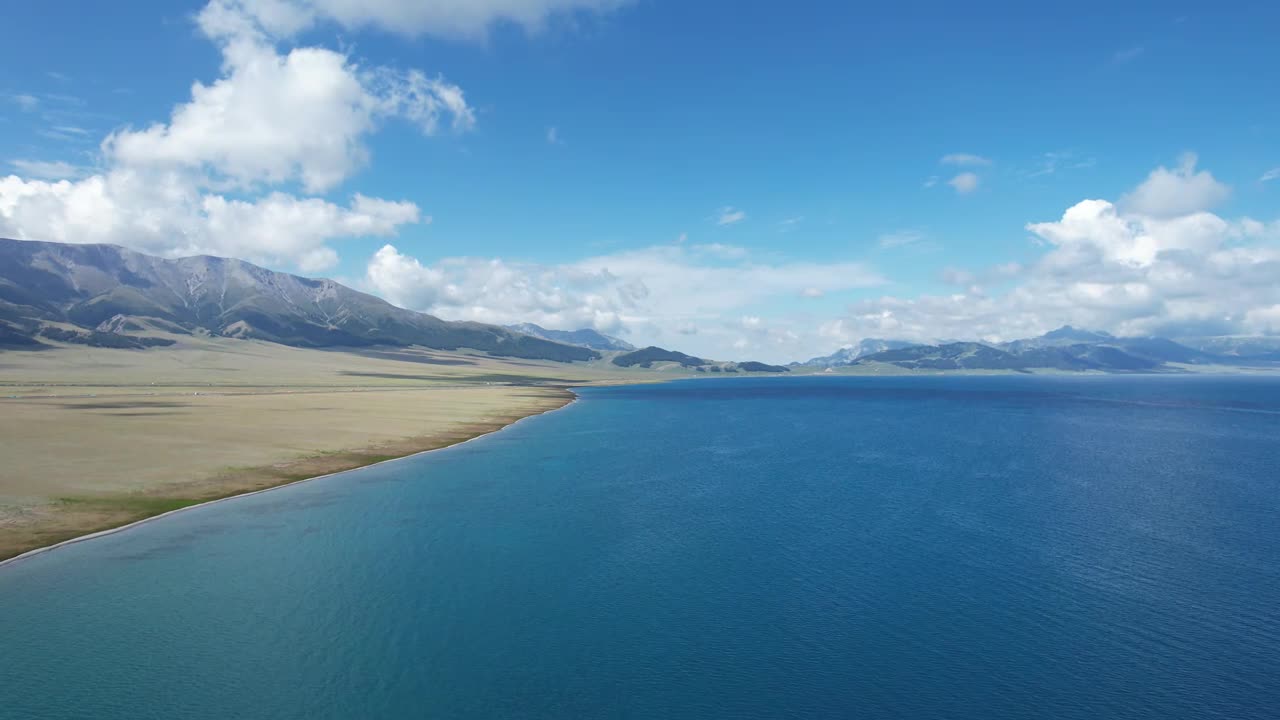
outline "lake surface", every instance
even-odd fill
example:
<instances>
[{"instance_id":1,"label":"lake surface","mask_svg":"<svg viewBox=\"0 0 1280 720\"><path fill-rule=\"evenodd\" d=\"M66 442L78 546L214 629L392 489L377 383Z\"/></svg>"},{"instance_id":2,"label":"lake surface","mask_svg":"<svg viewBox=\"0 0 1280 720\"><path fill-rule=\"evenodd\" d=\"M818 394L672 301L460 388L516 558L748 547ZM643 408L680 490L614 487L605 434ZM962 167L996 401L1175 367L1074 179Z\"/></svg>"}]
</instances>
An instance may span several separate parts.
<instances>
[{"instance_id":1,"label":"lake surface","mask_svg":"<svg viewBox=\"0 0 1280 720\"><path fill-rule=\"evenodd\" d=\"M195 510L0 569L0 718L973 718L1264 718L1280 713L1280 381L1251 378L1157 377L954 377L714 380L586 390L575 405L462 446Z\"/></svg>"}]
</instances>

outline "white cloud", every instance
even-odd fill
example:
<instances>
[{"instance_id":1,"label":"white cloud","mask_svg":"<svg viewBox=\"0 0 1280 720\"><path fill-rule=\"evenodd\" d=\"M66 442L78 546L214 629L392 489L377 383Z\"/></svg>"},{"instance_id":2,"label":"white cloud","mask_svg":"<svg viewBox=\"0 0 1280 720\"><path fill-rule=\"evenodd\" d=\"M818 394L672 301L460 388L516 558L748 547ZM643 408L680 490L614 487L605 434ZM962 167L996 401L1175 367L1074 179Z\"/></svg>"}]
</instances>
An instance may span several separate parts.
<instances>
[{"instance_id":1,"label":"white cloud","mask_svg":"<svg viewBox=\"0 0 1280 720\"><path fill-rule=\"evenodd\" d=\"M62 125L60 126L49 126L38 129L36 132L43 137L64 142L83 143L91 142L90 132L86 129L74 126Z\"/></svg>"},{"instance_id":2,"label":"white cloud","mask_svg":"<svg viewBox=\"0 0 1280 720\"><path fill-rule=\"evenodd\" d=\"M168 121L139 130L120 129L106 137L101 146L102 169L91 176L65 163L14 160L11 164L21 174L0 179L0 234L23 238L73 242L111 242L166 256L202 253L235 256L270 265L290 264L310 273L334 266L338 254L328 243L339 238L393 235L399 227L422 220L417 205L356 195L345 205L277 190L295 183L310 193L333 189L369 161L365 139L385 121L398 117L431 136L446 124L458 132L470 129L476 120L460 88L422 72L361 65L345 53L315 46L279 50L263 27L287 25L297 8L287 0L212 0L197 17L200 29L219 46L223 60L220 76L211 83L194 82L190 100L175 106ZM86 130L68 125L49 128L64 138L85 136Z\"/></svg>"},{"instance_id":3,"label":"white cloud","mask_svg":"<svg viewBox=\"0 0 1280 720\"><path fill-rule=\"evenodd\" d=\"M747 253L720 246L657 246L554 265L480 258L448 258L427 265L387 245L371 258L366 276L368 287L396 304L451 319L503 323L528 321L556 329L594 328L627 336L637 344L672 344L688 352L723 358L747 326L771 339L746 349L763 350L767 360L792 356L798 338L786 347L778 343L771 321L743 311L771 300L875 286L884 280L860 263L758 262Z\"/></svg>"},{"instance_id":4,"label":"white cloud","mask_svg":"<svg viewBox=\"0 0 1280 720\"><path fill-rule=\"evenodd\" d=\"M344 54L319 47L294 48L283 55L260 36L235 25L235 20L211 15L208 7L200 17L204 31L223 46L223 76L211 84L194 83L191 100L175 108L167 124L158 123L146 129L116 131L103 142L104 153L120 163L132 166L179 167L208 174L215 181L242 187L298 181L311 192L329 190L366 164L369 154L363 140L383 118L400 117L415 123L426 135L435 133L442 117L450 117L454 128L462 131L473 126L474 116L457 87L417 71L402 72L385 68L361 68Z\"/></svg>"},{"instance_id":5,"label":"white cloud","mask_svg":"<svg viewBox=\"0 0 1280 720\"><path fill-rule=\"evenodd\" d=\"M974 272L953 268L944 273L944 280L963 289L951 294L878 298L855 303L845 316L822 327L827 339L846 344L870 336L926 341L955 337L996 341L1032 336L1064 324L1109 331L1120 335L1272 333L1280 331L1275 310L1280 304L1280 220L1266 223L1246 218L1232 221L1199 209L1204 203L1186 201L1181 190L1168 192L1186 212L1175 214L1138 213L1104 200L1084 200L1067 209L1059 220L1027 224L1027 228L1048 250L1027 267L1013 262ZM1200 188L1205 183L1189 170L1174 174ZM1009 289L993 293L992 286L1014 282ZM1159 170L1151 176L1167 182Z\"/></svg>"},{"instance_id":6,"label":"white cloud","mask_svg":"<svg viewBox=\"0 0 1280 720\"><path fill-rule=\"evenodd\" d=\"M878 239L878 244L881 249L891 249L915 244L925 240L926 236L922 232L915 230L902 230L881 235Z\"/></svg>"},{"instance_id":7,"label":"white cloud","mask_svg":"<svg viewBox=\"0 0 1280 720\"><path fill-rule=\"evenodd\" d=\"M16 159L9 162L9 165L19 172L26 176L45 180L55 180L76 178L85 174L85 168L62 161L45 161L22 159Z\"/></svg>"},{"instance_id":8,"label":"white cloud","mask_svg":"<svg viewBox=\"0 0 1280 720\"><path fill-rule=\"evenodd\" d=\"M36 110L40 103L39 98L28 94L16 94L11 96L11 100L24 112L32 112Z\"/></svg>"},{"instance_id":9,"label":"white cloud","mask_svg":"<svg viewBox=\"0 0 1280 720\"><path fill-rule=\"evenodd\" d=\"M746 218L746 212L732 207L727 206L722 208L718 211L718 215L716 219L716 224L722 226L734 224L740 222Z\"/></svg>"},{"instance_id":10,"label":"white cloud","mask_svg":"<svg viewBox=\"0 0 1280 720\"><path fill-rule=\"evenodd\" d=\"M938 176L930 176L923 182L922 186L926 189L931 188L935 186L939 183L940 179Z\"/></svg>"},{"instance_id":11,"label":"white cloud","mask_svg":"<svg viewBox=\"0 0 1280 720\"><path fill-rule=\"evenodd\" d=\"M422 34L447 37L482 38L493 23L507 22L519 25L530 31L539 31L552 17L580 12L605 12L626 4L630 0L434 0L427 2L420 0L213 0L205 13L214 16L212 22L225 23L224 16L232 16L262 32L282 37L293 36L321 22L334 22L348 29L371 27L411 36Z\"/></svg>"},{"instance_id":12,"label":"white cloud","mask_svg":"<svg viewBox=\"0 0 1280 720\"><path fill-rule=\"evenodd\" d=\"M718 243L708 243L706 244L698 244L690 246L690 251L695 254L729 260L730 259L741 259L746 257L749 253L745 248L733 245Z\"/></svg>"},{"instance_id":13,"label":"white cloud","mask_svg":"<svg viewBox=\"0 0 1280 720\"><path fill-rule=\"evenodd\" d=\"M15 175L0 179L0 236L78 243L113 243L168 257L206 253L237 257L264 264L292 264L309 273L335 265L337 255L326 243L337 238L357 236L388 236L401 225L419 221L419 209L411 203L396 203L358 195L345 207L317 198L301 198L278 192L253 200L230 199L221 195L204 193L182 173L148 174L126 169L117 169L75 181L25 180Z\"/></svg>"},{"instance_id":14,"label":"white cloud","mask_svg":"<svg viewBox=\"0 0 1280 720\"><path fill-rule=\"evenodd\" d=\"M945 155L940 159L940 163L961 166L986 166L991 164L991 160L978 155L965 153L953 153Z\"/></svg>"},{"instance_id":15,"label":"white cloud","mask_svg":"<svg viewBox=\"0 0 1280 720\"><path fill-rule=\"evenodd\" d=\"M1133 191L1121 198L1120 206L1130 212L1156 217L1169 217L1211 209L1228 198L1231 188L1219 182L1207 171L1196 171L1197 156L1193 153L1187 153L1182 156L1178 167L1171 169L1161 166L1152 171L1146 180Z\"/></svg>"},{"instance_id":16,"label":"white cloud","mask_svg":"<svg viewBox=\"0 0 1280 720\"><path fill-rule=\"evenodd\" d=\"M957 175L946 182L951 186L960 194L968 194L976 190L980 183L980 177L971 172L965 172Z\"/></svg>"},{"instance_id":17,"label":"white cloud","mask_svg":"<svg viewBox=\"0 0 1280 720\"><path fill-rule=\"evenodd\" d=\"M1040 165L1038 169L1026 173L1026 177L1031 178L1054 174L1061 169L1078 169L1094 167L1097 159L1090 157L1078 158L1071 152L1045 152L1040 157Z\"/></svg>"},{"instance_id":18,"label":"white cloud","mask_svg":"<svg viewBox=\"0 0 1280 720\"><path fill-rule=\"evenodd\" d=\"M1280 166L1267 171L1259 178L1259 182L1268 182L1273 180L1280 179Z\"/></svg>"},{"instance_id":19,"label":"white cloud","mask_svg":"<svg viewBox=\"0 0 1280 720\"><path fill-rule=\"evenodd\" d=\"M553 125L546 130L546 140L549 144L556 145L563 144L563 140L559 137L558 128Z\"/></svg>"}]
</instances>

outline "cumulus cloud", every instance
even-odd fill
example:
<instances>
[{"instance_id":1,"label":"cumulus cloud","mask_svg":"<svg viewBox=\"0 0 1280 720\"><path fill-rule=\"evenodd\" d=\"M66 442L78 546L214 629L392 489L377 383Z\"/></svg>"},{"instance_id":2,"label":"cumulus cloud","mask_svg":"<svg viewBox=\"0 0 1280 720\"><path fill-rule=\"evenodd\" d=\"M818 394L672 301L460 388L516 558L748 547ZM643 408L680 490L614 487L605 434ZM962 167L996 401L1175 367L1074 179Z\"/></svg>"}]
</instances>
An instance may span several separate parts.
<instances>
[{"instance_id":1,"label":"cumulus cloud","mask_svg":"<svg viewBox=\"0 0 1280 720\"><path fill-rule=\"evenodd\" d=\"M625 5L630 0L434 0L430 3L419 0L214 0L209 4L220 23L225 17L248 24L262 32L284 37L293 36L321 22L333 22L350 29L372 27L409 36L430 35L446 37L481 38L495 22L510 22L532 31L540 30L553 17L577 12L608 11Z\"/></svg>"},{"instance_id":2,"label":"cumulus cloud","mask_svg":"<svg viewBox=\"0 0 1280 720\"><path fill-rule=\"evenodd\" d=\"M449 319L505 323L528 321L556 329L593 328L630 337L639 344L674 342L689 350L723 357L732 340L749 329L774 338L765 319L744 320L744 309L776 299L878 286L884 279L860 263L759 262L740 249L714 245L657 246L554 265L481 258L448 258L427 265L387 244L370 259L365 280L368 287L397 305L427 312ZM770 339L772 358L789 357L794 348L778 350Z\"/></svg>"},{"instance_id":3,"label":"cumulus cloud","mask_svg":"<svg viewBox=\"0 0 1280 720\"><path fill-rule=\"evenodd\" d=\"M1194 153L1186 153L1180 159L1179 165L1172 169L1161 166L1152 171L1146 180L1130 193L1121 198L1120 204L1125 210L1154 217L1171 217L1211 209L1227 199L1231 188L1219 182L1207 171L1196 171L1197 157Z\"/></svg>"},{"instance_id":4,"label":"cumulus cloud","mask_svg":"<svg viewBox=\"0 0 1280 720\"><path fill-rule=\"evenodd\" d=\"M205 253L237 257L264 264L292 264L310 273L336 265L337 253L325 244L336 238L356 236L384 236L393 234L399 225L419 221L419 209L411 203L398 203L357 195L345 207L317 198L301 198L277 192L252 200L231 199L222 195L203 192L183 173L143 173L129 169L116 169L79 180L51 182L9 176L0 180L0 236L65 242L122 244L146 252L168 256L179 256Z\"/></svg>"},{"instance_id":5,"label":"cumulus cloud","mask_svg":"<svg viewBox=\"0 0 1280 720\"><path fill-rule=\"evenodd\" d=\"M399 118L431 136L445 126L460 132L472 128L476 118L459 87L420 71L361 65L345 53L315 46L280 50L264 27L286 26L297 9L285 0L245 2L213 0L197 16L199 29L222 50L221 74L213 83L194 82L190 100L176 106L167 120L142 129L123 128L112 133L101 144L102 170L90 175L68 164L15 160L10 164L20 173L0 180L0 233L14 237L72 242L111 242L170 257L200 252L234 256L271 264L290 264L310 273L334 266L338 255L328 242L345 237L393 235L399 226L423 219L417 205L356 195L345 206L316 197L300 197L277 189L295 184L310 194L332 190L369 162L366 138L386 121Z\"/></svg>"},{"instance_id":6,"label":"cumulus cloud","mask_svg":"<svg viewBox=\"0 0 1280 720\"><path fill-rule=\"evenodd\" d=\"M991 160L982 156L966 153L954 153L945 155L940 159L940 163L945 164L961 166L985 166L991 164Z\"/></svg>"},{"instance_id":7,"label":"cumulus cloud","mask_svg":"<svg viewBox=\"0 0 1280 720\"><path fill-rule=\"evenodd\" d=\"M1208 173L1194 173L1192 163L1185 162L1178 172L1159 169L1128 197L1138 196L1144 201L1128 207L1100 199L1084 200L1067 209L1059 219L1027 224L1027 229L1047 250L1035 263L1026 266L1010 263L978 271L951 269L943 276L962 290L951 294L868 299L850 306L845 316L823 325L822 335L842 344L870 336L925 341L956 337L1000 341L1035 335L1064 324L1110 331L1122 335L1171 335L1275 333L1279 328L1275 309L1280 306L1280 221L1229 220L1204 210L1207 198L1221 193ZM1195 189L1170 188L1169 176ZM992 287L1012 283L1011 288L997 292ZM1183 210L1179 215L1169 212L1174 206ZM1159 193L1151 193L1152 177ZM1153 207L1153 195L1162 200Z\"/></svg>"},{"instance_id":8,"label":"cumulus cloud","mask_svg":"<svg viewBox=\"0 0 1280 720\"><path fill-rule=\"evenodd\" d=\"M947 181L948 185L955 189L958 194L967 194L973 192L979 187L980 181L979 176L971 172L965 172L957 175Z\"/></svg>"},{"instance_id":9,"label":"cumulus cloud","mask_svg":"<svg viewBox=\"0 0 1280 720\"><path fill-rule=\"evenodd\" d=\"M560 329L592 326L629 337L639 344L668 344L709 357L782 361L812 357L871 336L927 342L955 338L1001 341L1037 335L1065 323L1125 335L1161 335L1280 333L1280 220L1229 219L1202 209L1203 203L1183 203L1181 214L1141 212L1121 202L1090 198L1074 204L1055 219L1029 223L1025 228L1043 252L1031 262L1006 262L976 269L946 268L941 277L955 291L914 296L887 295L855 301L838 317L821 318L786 302L878 287L883 281L871 269L856 263L762 262L745 249L716 245L671 245L619 253L554 266L458 257L425 264L386 247L370 263L367 285L398 303L450 318L506 322L529 320ZM1176 175L1194 184L1200 174L1185 163ZM911 244L911 233L888 235L887 245ZM1125 197L1139 195L1151 177Z\"/></svg>"},{"instance_id":10,"label":"cumulus cloud","mask_svg":"<svg viewBox=\"0 0 1280 720\"><path fill-rule=\"evenodd\" d=\"M716 224L722 226L734 224L740 222L746 218L746 212L732 207L727 206L720 209L716 218Z\"/></svg>"},{"instance_id":11,"label":"cumulus cloud","mask_svg":"<svg viewBox=\"0 0 1280 720\"><path fill-rule=\"evenodd\" d=\"M190 101L175 107L168 123L158 123L142 130L120 130L104 140L103 151L119 163L135 166L181 167L205 173L215 180L240 187L298 181L310 192L329 190L363 166L369 158L364 139L384 118L399 117L414 123L426 134L434 134L444 116L456 130L470 129L475 119L459 88L417 71L404 72L385 68L362 68L343 53L319 47L295 48L283 54L240 19L229 18L215 1L198 18L206 35L221 45L223 53L222 76L210 85L194 83Z\"/></svg>"}]
</instances>

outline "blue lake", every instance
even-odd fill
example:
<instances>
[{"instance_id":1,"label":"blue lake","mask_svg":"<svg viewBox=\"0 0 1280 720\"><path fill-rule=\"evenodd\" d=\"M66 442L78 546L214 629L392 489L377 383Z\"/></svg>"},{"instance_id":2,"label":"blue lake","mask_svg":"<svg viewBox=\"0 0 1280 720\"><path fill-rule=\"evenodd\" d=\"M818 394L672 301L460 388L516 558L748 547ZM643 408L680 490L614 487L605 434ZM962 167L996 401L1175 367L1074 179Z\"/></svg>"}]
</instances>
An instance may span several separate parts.
<instances>
[{"instance_id":1,"label":"blue lake","mask_svg":"<svg viewBox=\"0 0 1280 720\"><path fill-rule=\"evenodd\" d=\"M0 718L845 718L1265 718L1280 714L1280 381L1245 377L744 378L584 390L578 403L463 446L210 506L0 568Z\"/></svg>"}]
</instances>

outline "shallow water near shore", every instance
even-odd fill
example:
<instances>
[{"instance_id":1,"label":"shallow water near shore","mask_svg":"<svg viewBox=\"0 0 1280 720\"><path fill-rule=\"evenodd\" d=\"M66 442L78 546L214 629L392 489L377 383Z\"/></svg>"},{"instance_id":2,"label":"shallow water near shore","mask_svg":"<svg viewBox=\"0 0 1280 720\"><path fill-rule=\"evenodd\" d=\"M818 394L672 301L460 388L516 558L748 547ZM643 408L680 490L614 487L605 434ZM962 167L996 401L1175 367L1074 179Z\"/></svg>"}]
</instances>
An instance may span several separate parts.
<instances>
[{"instance_id":1,"label":"shallow water near shore","mask_svg":"<svg viewBox=\"0 0 1280 720\"><path fill-rule=\"evenodd\" d=\"M718 380L586 389L577 404L461 446L201 508L0 568L0 718L678 717L1233 718L1272 717L1280 693L1280 380L1256 377L1107 377L782 378Z\"/></svg>"}]
</instances>

